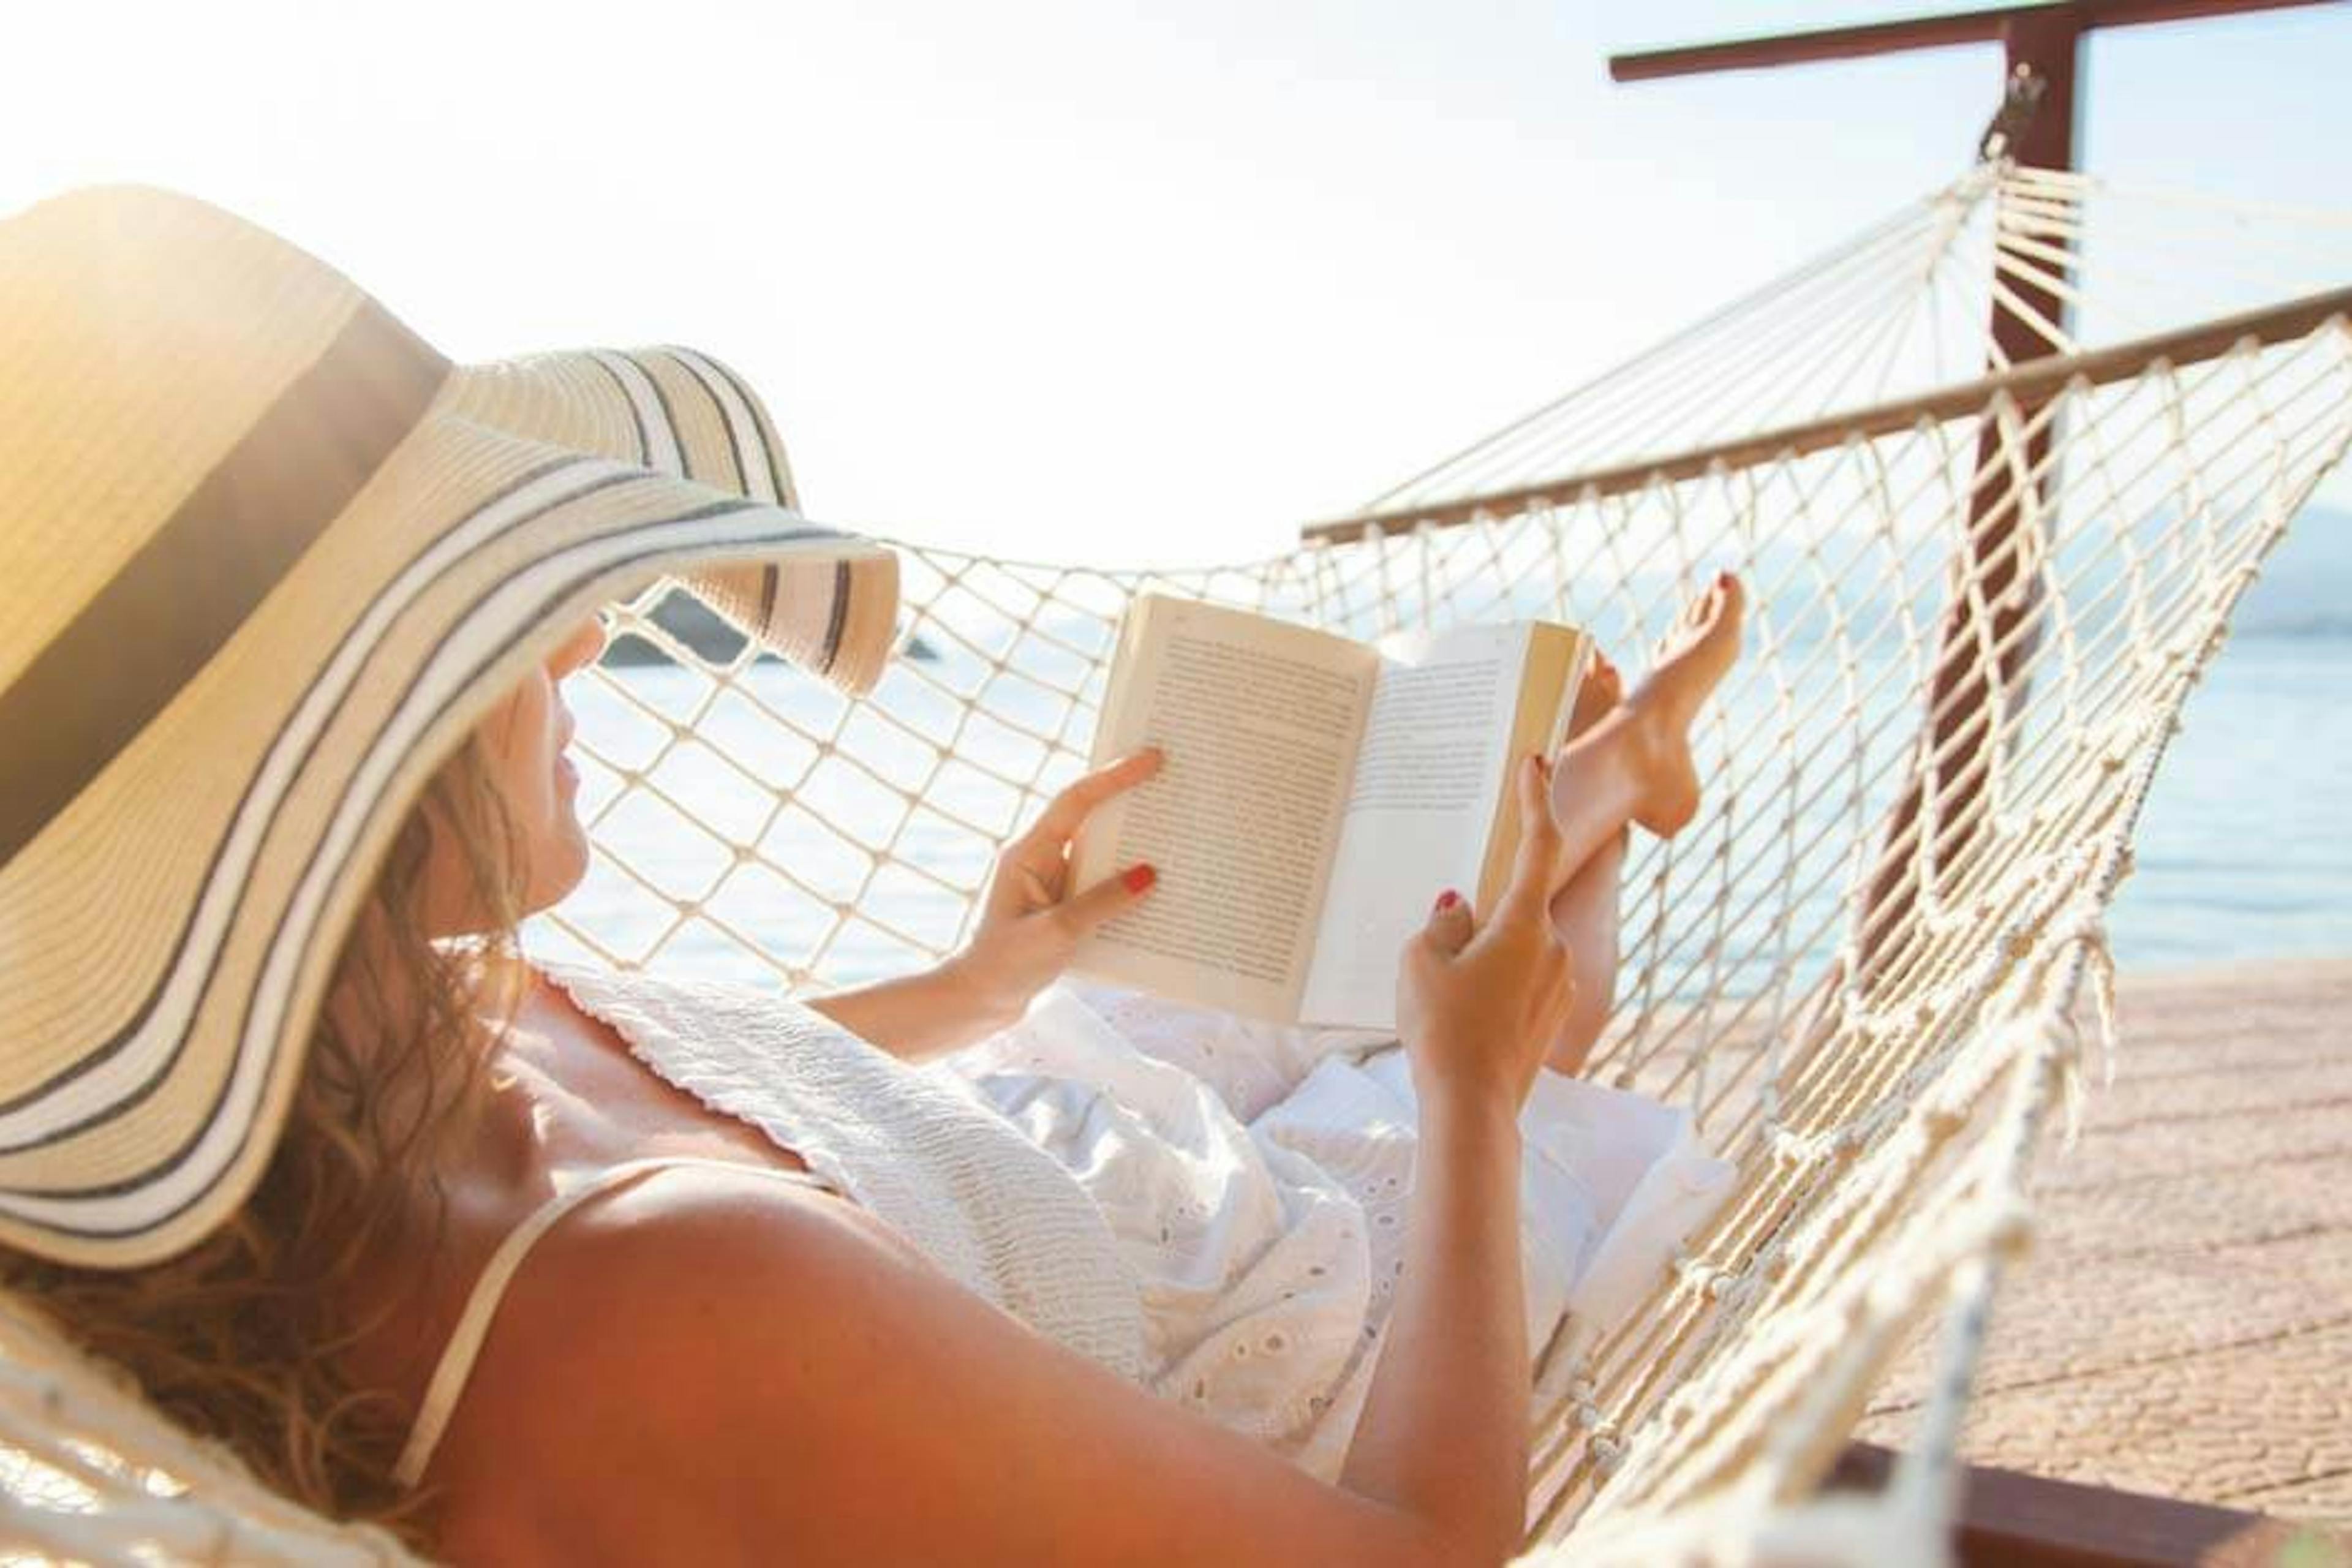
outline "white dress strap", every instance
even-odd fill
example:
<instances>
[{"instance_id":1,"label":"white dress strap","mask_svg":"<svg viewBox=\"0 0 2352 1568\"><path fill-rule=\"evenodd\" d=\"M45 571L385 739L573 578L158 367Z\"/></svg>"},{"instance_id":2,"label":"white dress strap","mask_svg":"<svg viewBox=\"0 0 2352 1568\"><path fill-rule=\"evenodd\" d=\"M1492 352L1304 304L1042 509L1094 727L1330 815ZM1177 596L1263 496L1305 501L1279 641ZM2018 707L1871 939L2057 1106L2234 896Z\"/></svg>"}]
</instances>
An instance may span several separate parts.
<instances>
[{"instance_id":1,"label":"white dress strap","mask_svg":"<svg viewBox=\"0 0 2352 1568\"><path fill-rule=\"evenodd\" d=\"M832 1193L833 1184L808 1172L699 1157L648 1157L611 1166L542 1205L502 1240L474 1285L459 1320L425 1388L410 1435L393 1473L403 1487L414 1487L425 1471L454 1411L507 1287L532 1246L568 1213L593 1197L656 1170L681 1167L716 1168L782 1180Z\"/></svg>"}]
</instances>

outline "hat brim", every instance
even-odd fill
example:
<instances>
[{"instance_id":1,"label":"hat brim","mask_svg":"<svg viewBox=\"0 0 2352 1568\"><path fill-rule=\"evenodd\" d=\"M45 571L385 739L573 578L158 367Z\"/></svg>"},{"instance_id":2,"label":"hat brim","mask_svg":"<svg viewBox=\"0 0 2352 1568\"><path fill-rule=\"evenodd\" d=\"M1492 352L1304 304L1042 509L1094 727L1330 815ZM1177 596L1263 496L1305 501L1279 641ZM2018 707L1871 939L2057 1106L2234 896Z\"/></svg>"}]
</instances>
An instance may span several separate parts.
<instances>
[{"instance_id":1,"label":"hat brim","mask_svg":"<svg viewBox=\"0 0 2352 1568\"><path fill-rule=\"evenodd\" d=\"M748 500L799 510L785 451L758 396L724 363L693 349L675 346L549 353L455 371L440 402L445 413L562 449L600 455ZM874 624L869 606L895 607L895 598L845 579L835 585L805 568L785 584L770 564L700 568L682 574L695 593L761 644L854 694L869 689L887 658L893 626Z\"/></svg>"},{"instance_id":2,"label":"hat brim","mask_svg":"<svg viewBox=\"0 0 2352 1568\"><path fill-rule=\"evenodd\" d=\"M771 505L628 464L564 451L446 415L428 416L333 526L330 542L373 563L354 579L333 560L304 562L309 579L284 582L238 635L225 673L210 668L90 792L11 869L35 878L92 877L84 901L174 904L171 868L109 888L109 869L138 863L139 847L112 837L102 854L76 855L100 825L152 831L152 855L194 868L173 941L129 956L131 984L59 987L62 995L110 994L107 1016L59 1020L84 1039L49 1079L0 1105L0 1240L76 1265L127 1268L167 1258L209 1233L242 1203L268 1164L302 1068L310 1033L350 923L413 798L479 718L593 609L662 578L750 565L771 604L823 609L798 618L809 633L787 652L853 689L877 678L891 642L897 562L887 549ZM225 728L256 739L241 780L185 776L173 807L155 791L200 755L189 738Z\"/></svg>"}]
</instances>

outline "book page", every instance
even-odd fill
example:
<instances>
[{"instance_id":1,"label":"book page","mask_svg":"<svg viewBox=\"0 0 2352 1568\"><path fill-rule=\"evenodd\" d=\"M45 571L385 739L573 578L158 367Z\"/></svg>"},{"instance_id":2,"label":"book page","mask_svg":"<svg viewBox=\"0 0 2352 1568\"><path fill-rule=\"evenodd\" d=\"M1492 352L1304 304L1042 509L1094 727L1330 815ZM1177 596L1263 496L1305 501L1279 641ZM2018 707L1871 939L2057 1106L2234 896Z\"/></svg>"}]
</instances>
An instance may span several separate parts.
<instances>
[{"instance_id":1,"label":"book page","mask_svg":"<svg viewBox=\"0 0 2352 1568\"><path fill-rule=\"evenodd\" d=\"M1343 805L1380 660L1370 649L1340 637L1206 604L1147 595L1129 613L1094 752L1098 766L1147 744L1162 747L1167 760L1158 777L1095 813L1076 850L1073 885L1083 887L1138 861L1155 865L1160 879L1145 901L1103 926L1081 948L1076 967L1093 976L1259 1017L1292 1021L1305 982Z\"/></svg>"},{"instance_id":2,"label":"book page","mask_svg":"<svg viewBox=\"0 0 2352 1568\"><path fill-rule=\"evenodd\" d=\"M1530 634L1528 625L1462 627L1431 638L1383 646L1384 658L1368 717L1315 944L1316 960L1301 1002L1301 1019L1318 1024L1392 1028L1397 958L1405 941L1426 921L1434 897L1449 887L1475 898L1496 791L1507 770Z\"/></svg>"}]
</instances>

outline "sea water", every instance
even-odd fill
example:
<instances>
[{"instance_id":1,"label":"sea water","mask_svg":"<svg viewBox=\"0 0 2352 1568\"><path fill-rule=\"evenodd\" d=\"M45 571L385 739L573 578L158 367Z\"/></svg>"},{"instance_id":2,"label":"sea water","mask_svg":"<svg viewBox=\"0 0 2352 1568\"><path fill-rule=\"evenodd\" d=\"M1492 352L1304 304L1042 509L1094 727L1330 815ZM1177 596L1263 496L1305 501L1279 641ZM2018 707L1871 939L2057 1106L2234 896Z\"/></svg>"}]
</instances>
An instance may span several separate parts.
<instances>
[{"instance_id":1,"label":"sea water","mask_svg":"<svg viewBox=\"0 0 2352 1568\"><path fill-rule=\"evenodd\" d=\"M2117 958L2127 966L2149 968L2272 957L2352 954L2352 512L2339 504L2311 505L2300 514L2233 617L2234 633L2184 709L2183 723L2157 777L2136 841L2136 870L2119 894L2109 923Z\"/></svg>"},{"instance_id":2,"label":"sea water","mask_svg":"<svg viewBox=\"0 0 2352 1568\"><path fill-rule=\"evenodd\" d=\"M2352 953L2352 636L2253 634L2237 637L2226 648L2184 710L2185 728L2164 760L2137 837L2136 870L2122 887L2109 922L2116 957L2126 966L2146 969L2254 958Z\"/></svg>"}]
</instances>

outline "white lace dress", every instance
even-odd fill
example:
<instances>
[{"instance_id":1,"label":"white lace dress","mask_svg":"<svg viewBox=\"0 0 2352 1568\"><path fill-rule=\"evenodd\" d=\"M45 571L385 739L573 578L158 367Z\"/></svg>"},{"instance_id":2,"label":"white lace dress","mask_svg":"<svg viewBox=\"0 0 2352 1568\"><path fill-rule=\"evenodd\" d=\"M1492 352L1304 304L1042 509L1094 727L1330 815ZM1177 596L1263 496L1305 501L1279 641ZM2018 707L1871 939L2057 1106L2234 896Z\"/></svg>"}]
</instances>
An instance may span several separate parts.
<instances>
[{"instance_id":1,"label":"white lace dress","mask_svg":"<svg viewBox=\"0 0 2352 1568\"><path fill-rule=\"evenodd\" d=\"M1415 1143L1415 1107L1402 1050L1360 1034L1279 1029L1103 988L1053 987L1018 1026L922 1068L908 1068L803 1008L751 992L633 975L550 970L579 1004L611 1025L656 1075L797 1151L818 1173L902 1230L955 1278L1059 1340L1330 1479L1337 1476L1360 1411L1399 1274ZM1568 1312L1604 1323L1626 1309L1727 1188L1731 1170L1696 1147L1686 1113L1545 1071L1524 1112L1523 1226L1529 1342L1539 1350Z\"/></svg>"},{"instance_id":2,"label":"white lace dress","mask_svg":"<svg viewBox=\"0 0 2352 1568\"><path fill-rule=\"evenodd\" d=\"M1149 1385L1265 1443L1327 1479L1337 1476L1362 1405L1399 1277L1416 1142L1416 1107L1404 1052L1374 1035L1276 1028L1107 988L1054 988L1019 1026L945 1062L1076 1177L1108 1220L1141 1290ZM1529 1343L1538 1352L1569 1310L1612 1321L1651 1282L1676 1243L1713 1211L1733 1172L1697 1147L1685 1112L1545 1070L1524 1113L1522 1235Z\"/></svg>"}]
</instances>

